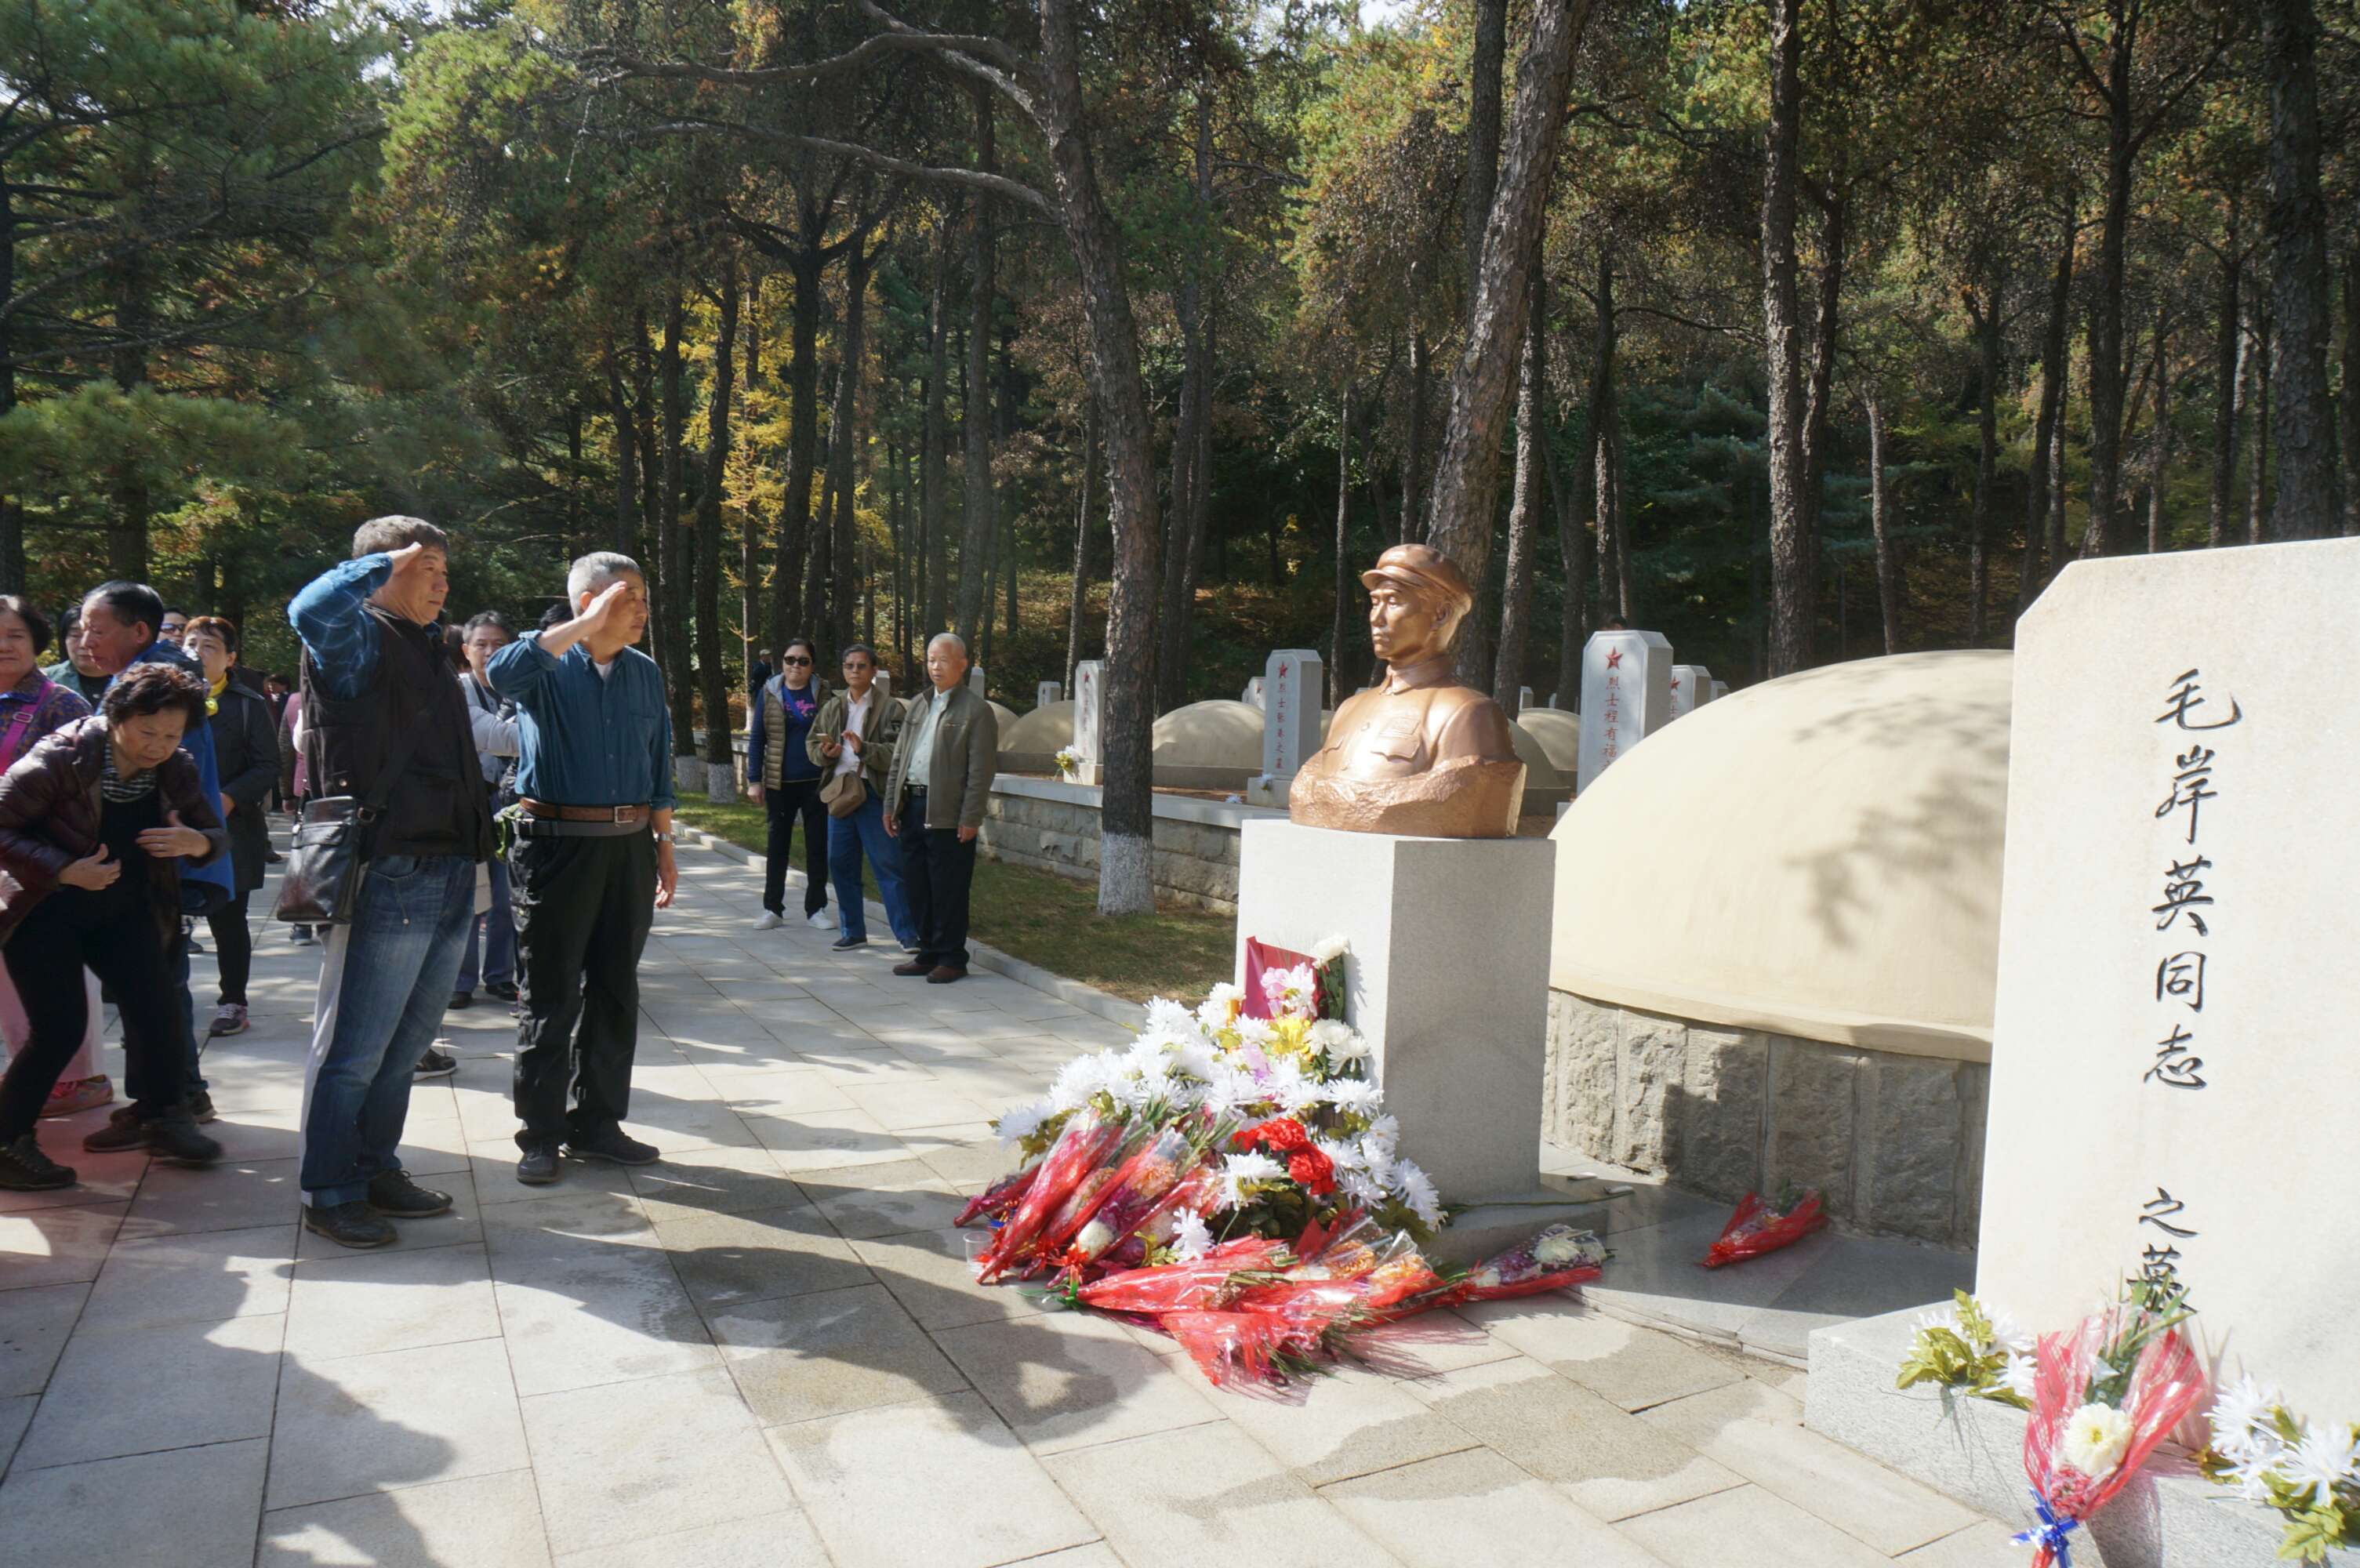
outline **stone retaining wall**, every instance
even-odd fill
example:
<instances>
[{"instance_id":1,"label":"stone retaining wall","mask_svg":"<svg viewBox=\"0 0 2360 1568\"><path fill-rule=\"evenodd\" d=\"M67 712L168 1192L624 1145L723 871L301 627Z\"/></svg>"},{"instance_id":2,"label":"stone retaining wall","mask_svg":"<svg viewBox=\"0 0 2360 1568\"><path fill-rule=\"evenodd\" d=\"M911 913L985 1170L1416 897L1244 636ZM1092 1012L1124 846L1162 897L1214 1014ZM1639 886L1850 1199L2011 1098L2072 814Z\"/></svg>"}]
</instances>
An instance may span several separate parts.
<instances>
[{"instance_id":1,"label":"stone retaining wall","mask_svg":"<svg viewBox=\"0 0 2360 1568\"><path fill-rule=\"evenodd\" d=\"M979 836L982 853L993 858L1049 870L1078 879L1096 880L1099 858L1099 790L1093 787L1005 776L995 784ZM1251 816L1284 814L1196 800L1159 796L1153 800L1153 873L1158 899L1222 914L1236 913L1241 822Z\"/></svg>"},{"instance_id":2,"label":"stone retaining wall","mask_svg":"<svg viewBox=\"0 0 2360 1568\"><path fill-rule=\"evenodd\" d=\"M1764 1032L1717 1027L1601 1003L1552 989L1542 1119L1545 1137L1601 1160L1665 1177L1680 1187L1733 1202L1748 1190L1770 1192L1785 1181L1822 1189L1828 1212L1844 1228L1972 1247L1977 1235L1989 1071L1984 1063L1896 1054Z\"/></svg>"}]
</instances>

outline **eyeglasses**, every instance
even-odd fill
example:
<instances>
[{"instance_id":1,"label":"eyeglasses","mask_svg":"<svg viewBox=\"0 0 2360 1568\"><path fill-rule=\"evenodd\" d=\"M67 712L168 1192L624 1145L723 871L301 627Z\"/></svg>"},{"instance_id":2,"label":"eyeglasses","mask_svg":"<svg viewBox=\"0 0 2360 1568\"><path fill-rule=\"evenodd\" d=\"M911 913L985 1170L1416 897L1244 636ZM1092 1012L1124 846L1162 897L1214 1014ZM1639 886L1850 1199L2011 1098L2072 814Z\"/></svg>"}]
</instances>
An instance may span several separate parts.
<instances>
[{"instance_id":1,"label":"eyeglasses","mask_svg":"<svg viewBox=\"0 0 2360 1568\"><path fill-rule=\"evenodd\" d=\"M789 666L810 666L814 662L811 658L803 656L788 656L781 659L781 664Z\"/></svg>"}]
</instances>

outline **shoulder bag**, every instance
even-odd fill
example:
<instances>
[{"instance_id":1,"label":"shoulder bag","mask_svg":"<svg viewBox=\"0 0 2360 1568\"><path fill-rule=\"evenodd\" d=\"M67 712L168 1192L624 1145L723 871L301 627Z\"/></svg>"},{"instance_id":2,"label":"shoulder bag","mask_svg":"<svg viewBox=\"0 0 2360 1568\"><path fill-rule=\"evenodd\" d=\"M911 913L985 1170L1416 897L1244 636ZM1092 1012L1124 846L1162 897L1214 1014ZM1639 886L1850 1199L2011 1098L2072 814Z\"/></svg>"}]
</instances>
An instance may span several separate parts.
<instances>
[{"instance_id":1,"label":"shoulder bag","mask_svg":"<svg viewBox=\"0 0 2360 1568\"><path fill-rule=\"evenodd\" d=\"M421 724L406 725L378 781L366 799L341 796L308 800L296 827L272 916L279 920L308 925L349 925L356 910L362 877L374 851L375 830L394 789L407 767Z\"/></svg>"}]
</instances>

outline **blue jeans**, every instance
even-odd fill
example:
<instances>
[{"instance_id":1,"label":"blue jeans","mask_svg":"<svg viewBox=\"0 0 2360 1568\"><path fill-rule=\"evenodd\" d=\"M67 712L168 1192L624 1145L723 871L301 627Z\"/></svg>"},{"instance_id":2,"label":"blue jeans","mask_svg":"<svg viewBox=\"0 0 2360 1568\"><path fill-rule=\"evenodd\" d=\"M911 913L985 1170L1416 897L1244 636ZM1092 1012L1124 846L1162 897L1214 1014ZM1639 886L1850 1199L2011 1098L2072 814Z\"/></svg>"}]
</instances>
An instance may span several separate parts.
<instances>
[{"instance_id":1,"label":"blue jeans","mask_svg":"<svg viewBox=\"0 0 2360 1568\"><path fill-rule=\"evenodd\" d=\"M453 989L470 993L477 988L478 981L495 985L515 982L516 933L508 868L504 862L496 859L489 865L490 907L487 914L469 918L462 963Z\"/></svg>"},{"instance_id":2,"label":"blue jeans","mask_svg":"<svg viewBox=\"0 0 2360 1568\"><path fill-rule=\"evenodd\" d=\"M858 809L848 816L828 818L827 843L830 877L839 910L840 929L846 938L866 941L865 905L861 874L863 852L874 868L880 896L897 941L906 947L918 942L917 928L910 913L902 884L900 850L885 831L881 800L872 789Z\"/></svg>"},{"instance_id":3,"label":"blue jeans","mask_svg":"<svg viewBox=\"0 0 2360 1568\"><path fill-rule=\"evenodd\" d=\"M433 1038L453 991L474 901L475 863L462 857L388 855L369 864L352 923L332 929L320 978L313 1045L306 1072L300 1181L305 1203L322 1207L364 1199L371 1177L399 1168L396 1151L401 1137L417 1060Z\"/></svg>"}]
</instances>

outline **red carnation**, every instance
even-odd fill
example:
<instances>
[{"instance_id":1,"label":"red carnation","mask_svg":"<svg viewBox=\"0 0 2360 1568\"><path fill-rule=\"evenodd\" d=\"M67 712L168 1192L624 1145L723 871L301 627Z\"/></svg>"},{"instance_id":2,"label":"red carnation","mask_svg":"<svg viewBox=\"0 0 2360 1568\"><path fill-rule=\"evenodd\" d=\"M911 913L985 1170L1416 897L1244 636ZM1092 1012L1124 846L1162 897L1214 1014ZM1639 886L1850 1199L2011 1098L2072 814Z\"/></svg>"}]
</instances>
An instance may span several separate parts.
<instances>
[{"instance_id":1,"label":"red carnation","mask_svg":"<svg viewBox=\"0 0 2360 1568\"><path fill-rule=\"evenodd\" d=\"M1278 1153L1289 1153L1310 1149L1310 1139L1306 1130L1297 1120L1281 1117L1245 1128L1233 1136L1233 1142L1239 1149L1251 1149L1260 1144Z\"/></svg>"},{"instance_id":2,"label":"red carnation","mask_svg":"<svg viewBox=\"0 0 2360 1568\"><path fill-rule=\"evenodd\" d=\"M1287 1171L1291 1178L1317 1196L1324 1196L1335 1187L1333 1162L1328 1156L1317 1149L1306 1148L1290 1155L1287 1160Z\"/></svg>"}]
</instances>

